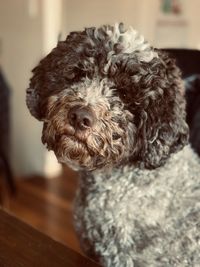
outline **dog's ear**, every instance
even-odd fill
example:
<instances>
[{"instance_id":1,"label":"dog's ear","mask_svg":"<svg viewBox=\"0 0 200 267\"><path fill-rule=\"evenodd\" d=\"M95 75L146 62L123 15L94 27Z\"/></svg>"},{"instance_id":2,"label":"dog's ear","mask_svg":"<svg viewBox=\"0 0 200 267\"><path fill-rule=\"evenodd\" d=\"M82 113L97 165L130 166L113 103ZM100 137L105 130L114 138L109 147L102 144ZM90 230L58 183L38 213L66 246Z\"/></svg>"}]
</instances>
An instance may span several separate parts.
<instances>
[{"instance_id":1,"label":"dog's ear","mask_svg":"<svg viewBox=\"0 0 200 267\"><path fill-rule=\"evenodd\" d=\"M89 70L91 67L88 62L87 66L82 63L82 59L85 54L85 47L88 48L88 38L85 32L71 32L67 37L65 41L60 41L54 49L45 57L41 60L37 67L32 70L33 74L32 78L30 80L29 88L27 89L26 100L27 105L32 115L39 120L44 120L46 115L46 111L48 100L50 96L56 95L73 83L81 80L81 78L86 76L85 71L88 67Z\"/></svg>"},{"instance_id":2,"label":"dog's ear","mask_svg":"<svg viewBox=\"0 0 200 267\"><path fill-rule=\"evenodd\" d=\"M185 108L184 89L180 71L175 64L175 60L170 58L165 52L158 51L158 58L154 60L154 63L149 63L150 64L148 75L144 77L143 86L144 90L146 90L142 100L143 102L140 109L136 111L137 127L136 147L138 148L137 159L138 164L142 167L152 169L160 166L164 164L171 153L179 151L188 141L188 127L185 120L186 115L185 112Z\"/></svg>"},{"instance_id":3,"label":"dog's ear","mask_svg":"<svg viewBox=\"0 0 200 267\"><path fill-rule=\"evenodd\" d=\"M33 116L39 120L45 120L46 109L49 97L56 94L65 88L67 83L65 75L65 72L67 76L69 71L67 68L67 59L66 55L68 50L68 45L64 41L58 43L57 47L52 50L47 56L42 59L39 63L32 71L33 74L30 80L29 87L26 91L26 102L30 112ZM63 64L65 67L59 67Z\"/></svg>"},{"instance_id":4,"label":"dog's ear","mask_svg":"<svg viewBox=\"0 0 200 267\"><path fill-rule=\"evenodd\" d=\"M49 97L56 94L64 88L65 80L61 74L62 68L58 67L61 62L62 55L59 43L57 48L53 49L47 56L42 59L39 63L32 71L33 75L30 80L29 87L26 91L26 103L28 107L31 114L36 118L41 121L45 119L46 111L47 106Z\"/></svg>"},{"instance_id":5,"label":"dog's ear","mask_svg":"<svg viewBox=\"0 0 200 267\"><path fill-rule=\"evenodd\" d=\"M29 110L32 116L39 120L43 120L45 116L44 117L45 111L45 107L44 102L47 101L47 97L48 93L47 83L45 82L46 78L45 78L48 73L45 69L45 64L43 59L38 65L37 67L36 67L32 70L33 74L32 79L31 77L29 87L26 91L26 103Z\"/></svg>"},{"instance_id":6,"label":"dog's ear","mask_svg":"<svg viewBox=\"0 0 200 267\"><path fill-rule=\"evenodd\" d=\"M31 114L33 116L39 120L42 120L42 118L40 114L39 105L39 96L37 92L34 88L29 87L26 91L26 101L27 107L28 107Z\"/></svg>"}]
</instances>

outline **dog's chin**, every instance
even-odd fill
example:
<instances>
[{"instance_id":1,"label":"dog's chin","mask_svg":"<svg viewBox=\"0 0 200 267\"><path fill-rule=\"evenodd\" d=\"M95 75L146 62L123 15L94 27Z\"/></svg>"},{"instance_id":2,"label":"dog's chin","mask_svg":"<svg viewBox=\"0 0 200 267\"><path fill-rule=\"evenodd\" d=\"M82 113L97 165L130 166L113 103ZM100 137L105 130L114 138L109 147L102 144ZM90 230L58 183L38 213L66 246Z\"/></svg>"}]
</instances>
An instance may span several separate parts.
<instances>
[{"instance_id":1,"label":"dog's chin","mask_svg":"<svg viewBox=\"0 0 200 267\"><path fill-rule=\"evenodd\" d=\"M93 145L93 142L88 142L80 140L79 138L71 135L64 135L58 136L57 134L56 141L55 143L55 139L52 146L46 142L48 144L48 148L53 150L57 158L58 162L67 165L74 170L78 171L82 170L87 171L92 171L119 164L122 159L124 154L122 149L121 151L119 148L114 150L108 149L108 148L104 150L96 144L97 145ZM102 146L101 142L98 143ZM105 143L103 147L106 147Z\"/></svg>"},{"instance_id":2,"label":"dog's chin","mask_svg":"<svg viewBox=\"0 0 200 267\"><path fill-rule=\"evenodd\" d=\"M85 170L90 171L95 169L96 168L95 163L95 157L88 149L86 144L80 141L73 137L69 136L62 136L54 148L54 152L57 158L60 163L68 165L71 168L77 171L78 170Z\"/></svg>"}]
</instances>

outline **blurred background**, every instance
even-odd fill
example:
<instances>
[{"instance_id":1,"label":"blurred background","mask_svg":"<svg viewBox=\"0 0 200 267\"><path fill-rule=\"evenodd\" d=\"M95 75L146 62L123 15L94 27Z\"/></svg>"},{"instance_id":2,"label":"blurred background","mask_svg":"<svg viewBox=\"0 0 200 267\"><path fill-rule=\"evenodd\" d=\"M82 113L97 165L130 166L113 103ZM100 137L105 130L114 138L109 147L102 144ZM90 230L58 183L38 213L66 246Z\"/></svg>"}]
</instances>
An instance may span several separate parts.
<instances>
[{"instance_id":1,"label":"blurred background","mask_svg":"<svg viewBox=\"0 0 200 267\"><path fill-rule=\"evenodd\" d=\"M200 8L200 0L194 0L86 0L0 0L0 48L1 88L2 98L0 104L0 123L2 159L1 166L12 172L18 186L18 194L7 206L21 218L46 232L58 240L78 250L78 244L72 228L71 204L76 186L76 180L73 172L66 168L63 172L52 153L46 151L40 142L42 124L31 117L25 103L25 91L28 86L32 68L56 45L58 40L64 40L70 31L81 30L85 27L98 26L109 23L124 22L127 27L130 25L144 35L149 42L158 48L185 48L200 49L200 36L199 32L200 22L199 12ZM47 182L45 178L55 177L59 178ZM67 176L65 185L63 180L62 176ZM8 166L4 164L5 156L7 161ZM69 229L66 235L65 228Z\"/></svg>"}]
</instances>

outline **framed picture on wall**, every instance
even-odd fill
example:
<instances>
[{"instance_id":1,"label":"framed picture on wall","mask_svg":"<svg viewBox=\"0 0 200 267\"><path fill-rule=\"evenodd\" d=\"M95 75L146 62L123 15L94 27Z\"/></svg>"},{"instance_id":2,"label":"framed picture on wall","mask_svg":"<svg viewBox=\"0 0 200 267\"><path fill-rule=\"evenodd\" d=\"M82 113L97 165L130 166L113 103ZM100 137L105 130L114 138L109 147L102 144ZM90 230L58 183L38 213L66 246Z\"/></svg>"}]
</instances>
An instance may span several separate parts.
<instances>
[{"instance_id":1,"label":"framed picture on wall","mask_svg":"<svg viewBox=\"0 0 200 267\"><path fill-rule=\"evenodd\" d=\"M183 1L181 0L160 0L160 9L161 13L165 14L166 15L172 14L173 15L178 16L182 15L184 9L183 6Z\"/></svg>"},{"instance_id":2,"label":"framed picture on wall","mask_svg":"<svg viewBox=\"0 0 200 267\"><path fill-rule=\"evenodd\" d=\"M159 0L160 2L159 12L156 24L156 26L155 43L159 43L159 47L169 48L170 47L174 48L179 47L187 47L188 23L187 19L185 1L187 0Z\"/></svg>"}]
</instances>

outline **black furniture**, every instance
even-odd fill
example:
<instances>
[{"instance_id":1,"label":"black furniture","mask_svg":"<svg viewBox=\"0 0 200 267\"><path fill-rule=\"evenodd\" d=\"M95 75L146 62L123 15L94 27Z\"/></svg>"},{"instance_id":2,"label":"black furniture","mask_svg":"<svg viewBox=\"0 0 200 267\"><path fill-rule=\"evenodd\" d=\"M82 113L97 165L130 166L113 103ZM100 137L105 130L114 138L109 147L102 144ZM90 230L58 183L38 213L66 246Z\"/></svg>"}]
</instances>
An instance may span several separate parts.
<instances>
[{"instance_id":1,"label":"black furniture","mask_svg":"<svg viewBox=\"0 0 200 267\"><path fill-rule=\"evenodd\" d=\"M176 59L177 64L181 70L182 72L183 78L185 78L191 75L196 74L200 74L200 50L186 49L182 49L176 48L178 49L163 49L163 50L168 52L170 55Z\"/></svg>"},{"instance_id":2,"label":"black furniture","mask_svg":"<svg viewBox=\"0 0 200 267\"><path fill-rule=\"evenodd\" d=\"M15 187L9 159L10 157L10 110L9 105L10 91L7 83L3 74L1 70L0 71L0 177L5 177L9 190L13 193L15 191Z\"/></svg>"},{"instance_id":3,"label":"black furniture","mask_svg":"<svg viewBox=\"0 0 200 267\"><path fill-rule=\"evenodd\" d=\"M167 51L170 55L176 59L177 64L182 71L182 75L185 81L186 97L187 104L186 108L187 114L187 122L189 126L190 130L190 142L192 146L200 157L200 50L184 49L162 49Z\"/></svg>"}]
</instances>

